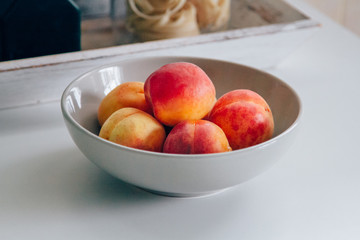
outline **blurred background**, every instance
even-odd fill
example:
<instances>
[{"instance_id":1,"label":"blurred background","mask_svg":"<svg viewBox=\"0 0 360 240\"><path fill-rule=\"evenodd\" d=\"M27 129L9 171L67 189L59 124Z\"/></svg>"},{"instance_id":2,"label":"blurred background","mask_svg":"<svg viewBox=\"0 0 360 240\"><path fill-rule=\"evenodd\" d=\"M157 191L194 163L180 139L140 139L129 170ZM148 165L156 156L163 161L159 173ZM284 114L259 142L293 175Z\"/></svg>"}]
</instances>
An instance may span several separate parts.
<instances>
[{"instance_id":1,"label":"blurred background","mask_svg":"<svg viewBox=\"0 0 360 240\"><path fill-rule=\"evenodd\" d=\"M308 3L315 8L319 10L326 15L347 28L353 32L360 36L360 0L300 0Z\"/></svg>"},{"instance_id":2,"label":"blurred background","mask_svg":"<svg viewBox=\"0 0 360 240\"><path fill-rule=\"evenodd\" d=\"M139 41L133 33L128 31L126 20L127 16L127 0L0 0L0 62L10 60L68 52L101 48L117 45L133 43ZM290 22L307 18L281 0L231 0L231 18L227 27L228 30ZM360 0L299 0L307 3L356 34L360 37Z\"/></svg>"}]
</instances>

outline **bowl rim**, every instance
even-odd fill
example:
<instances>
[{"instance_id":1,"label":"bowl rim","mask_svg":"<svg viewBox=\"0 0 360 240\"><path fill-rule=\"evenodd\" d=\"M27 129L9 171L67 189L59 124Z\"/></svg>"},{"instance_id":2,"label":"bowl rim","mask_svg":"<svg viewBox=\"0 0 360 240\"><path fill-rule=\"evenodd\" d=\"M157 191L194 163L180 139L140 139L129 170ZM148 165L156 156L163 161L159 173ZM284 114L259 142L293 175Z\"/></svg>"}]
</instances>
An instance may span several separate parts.
<instances>
[{"instance_id":1,"label":"bowl rim","mask_svg":"<svg viewBox=\"0 0 360 240\"><path fill-rule=\"evenodd\" d=\"M64 119L66 120L78 129L83 133L95 140L114 148L144 155L153 155L154 157L167 158L196 159L206 159L210 157L220 157L228 155L232 155L245 154L256 149L261 149L273 144L285 135L293 130L300 124L303 113L303 106L300 98L296 91L287 83L272 74L256 68L235 62L213 58L209 58L188 56L148 56L144 57L133 57L116 61L93 68L86 72L80 75L70 82L64 90L61 96L61 109ZM183 62L192 60L207 61L236 65L247 68L251 70L260 72L275 79L289 89L295 97L299 106L299 110L295 119L289 127L279 134L264 142L248 147L227 152L200 154L180 154L157 152L132 148L109 141L100 137L94 133L88 130L79 123L71 116L66 107L66 98L74 84L80 81L89 75L95 72L108 67L118 66L125 62L141 60L148 60L151 59L169 59L169 61L176 61Z\"/></svg>"}]
</instances>

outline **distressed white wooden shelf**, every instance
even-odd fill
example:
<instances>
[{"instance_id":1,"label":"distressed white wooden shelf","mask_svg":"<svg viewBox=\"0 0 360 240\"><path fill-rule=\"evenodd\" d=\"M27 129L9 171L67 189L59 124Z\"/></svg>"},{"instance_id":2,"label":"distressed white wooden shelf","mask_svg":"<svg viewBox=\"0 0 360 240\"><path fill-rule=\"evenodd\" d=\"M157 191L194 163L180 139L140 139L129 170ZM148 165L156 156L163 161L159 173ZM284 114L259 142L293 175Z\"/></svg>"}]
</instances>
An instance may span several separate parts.
<instances>
[{"instance_id":1,"label":"distressed white wooden shelf","mask_svg":"<svg viewBox=\"0 0 360 240\"><path fill-rule=\"evenodd\" d=\"M228 30L224 31L204 34L192 37L171 39L139 43L139 42L96 48L97 45L86 44L87 40L97 33L88 29L87 25L83 23L83 38L82 43L89 50L4 62L0 62L0 109L8 108L51 101L59 100L62 92L69 82L78 76L91 69L102 65L134 57L161 55L172 55L204 57L228 60L259 68L268 68L276 65L302 42L314 33L319 27L318 23L282 1L272 0L242 1L238 0L236 7L232 7L231 18Z\"/></svg>"}]
</instances>

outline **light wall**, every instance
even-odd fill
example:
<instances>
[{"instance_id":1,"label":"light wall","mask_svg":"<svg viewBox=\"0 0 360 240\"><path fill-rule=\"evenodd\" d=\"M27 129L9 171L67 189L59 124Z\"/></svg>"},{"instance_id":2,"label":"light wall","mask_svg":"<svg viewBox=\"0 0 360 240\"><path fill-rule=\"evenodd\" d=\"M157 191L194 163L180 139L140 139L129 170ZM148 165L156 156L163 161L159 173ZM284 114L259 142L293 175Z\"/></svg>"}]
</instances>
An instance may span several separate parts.
<instances>
[{"instance_id":1,"label":"light wall","mask_svg":"<svg viewBox=\"0 0 360 240\"><path fill-rule=\"evenodd\" d=\"M355 33L360 36L360 0L301 0L308 3L316 8L334 20L343 25Z\"/></svg>"}]
</instances>

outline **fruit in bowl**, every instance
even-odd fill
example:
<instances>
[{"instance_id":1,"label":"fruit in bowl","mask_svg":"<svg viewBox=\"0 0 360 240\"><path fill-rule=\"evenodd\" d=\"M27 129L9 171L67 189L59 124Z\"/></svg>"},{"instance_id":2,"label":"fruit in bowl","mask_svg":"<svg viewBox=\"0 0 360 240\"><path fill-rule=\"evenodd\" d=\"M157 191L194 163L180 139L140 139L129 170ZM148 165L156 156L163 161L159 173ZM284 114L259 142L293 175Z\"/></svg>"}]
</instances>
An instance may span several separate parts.
<instances>
[{"instance_id":1,"label":"fruit in bowl","mask_svg":"<svg viewBox=\"0 0 360 240\"><path fill-rule=\"evenodd\" d=\"M107 118L113 113L117 110L127 107L133 107L144 111L151 114L152 112L151 108L148 104L145 99L144 90L144 82L126 82L119 85L115 88L103 98L99 106L98 111L98 120L101 126L103 125Z\"/></svg>"},{"instance_id":2,"label":"fruit in bowl","mask_svg":"<svg viewBox=\"0 0 360 240\"><path fill-rule=\"evenodd\" d=\"M225 133L229 141L231 146L234 150L252 146L268 140L272 137L274 129L274 122L271 110L266 101L257 93L247 89L238 89L227 93L220 97L209 114L209 120L218 125Z\"/></svg>"},{"instance_id":3,"label":"fruit in bowl","mask_svg":"<svg viewBox=\"0 0 360 240\"><path fill-rule=\"evenodd\" d=\"M194 64L187 62L177 62L167 64L156 70L146 79L144 89L146 99L153 111L154 115L159 121L168 126L174 126L178 123L184 120L197 120L206 116L211 109L216 99L215 88L211 80L205 72L201 68Z\"/></svg>"},{"instance_id":4,"label":"fruit in bowl","mask_svg":"<svg viewBox=\"0 0 360 240\"><path fill-rule=\"evenodd\" d=\"M99 136L110 141L126 146L150 151L161 152L162 150L163 143L165 139L165 129L157 120L147 113L135 108L122 108L114 112L105 122L101 128Z\"/></svg>"},{"instance_id":5,"label":"fruit in bowl","mask_svg":"<svg viewBox=\"0 0 360 240\"><path fill-rule=\"evenodd\" d=\"M112 111L128 105L138 106L140 110L149 110L155 117L154 121L160 125L157 120L163 124L174 128L168 136L163 152L168 153L191 154L225 152L255 145L270 139L273 133L274 125L272 113L268 104L259 94L247 89L239 89L228 92L222 96L216 101L216 90L210 78L201 68L194 64L186 62L177 62L167 64L154 71L146 80L144 85L138 82L126 82L118 86L103 99L98 110L99 124L103 125L101 117L107 113L111 120L106 122L102 128L99 136L111 141L127 146L145 150L161 151L163 147L159 145L163 140L163 133L159 136L150 135L157 139L153 141L148 137L149 131L136 131L140 122L133 115L123 121L128 125L118 124L122 126L117 128L118 121L122 121L123 117L119 120L119 111L110 116ZM147 139L151 144L145 145L143 139ZM111 130L111 137L106 134ZM142 129L150 130L143 125ZM200 120L206 117L208 121ZM158 144L153 146L154 142Z\"/></svg>"},{"instance_id":6,"label":"fruit in bowl","mask_svg":"<svg viewBox=\"0 0 360 240\"><path fill-rule=\"evenodd\" d=\"M67 128L74 142L86 157L102 169L117 178L146 190L169 196L189 197L209 195L238 185L257 176L274 165L289 148L296 138L301 117L301 103L297 94L288 84L274 76L260 70L234 63L211 59L187 57L168 57L164 56L129 59L97 68L79 77L69 84L63 93L61 100L61 108ZM148 77L158 69L167 64L178 62L188 62L196 65L204 71L211 80L216 90L216 97L219 99L228 92L239 89L248 89L260 95L267 103L271 109L274 122L274 130L271 138L262 143L236 150L217 153L203 154L188 154L166 153L137 149L112 142L98 136L100 127L97 117L97 112L100 104L107 94L109 89L114 89L117 85L132 81L145 82ZM108 75L115 76L109 79ZM209 120L210 114L205 118Z\"/></svg>"},{"instance_id":7,"label":"fruit in bowl","mask_svg":"<svg viewBox=\"0 0 360 240\"><path fill-rule=\"evenodd\" d=\"M179 123L173 128L167 137L164 146L163 153L191 154L216 153L231 151L231 148L225 134L220 127L213 123L209 121L205 120L187 120Z\"/></svg>"}]
</instances>

